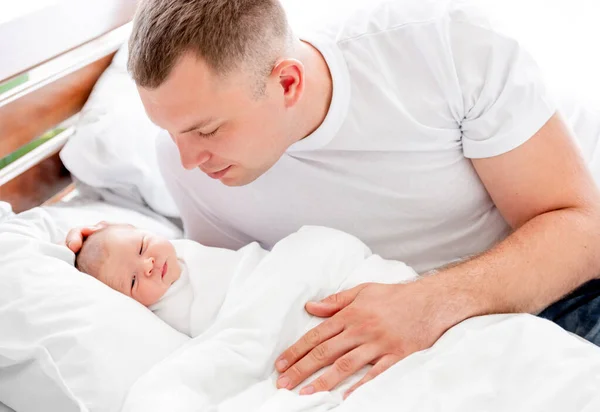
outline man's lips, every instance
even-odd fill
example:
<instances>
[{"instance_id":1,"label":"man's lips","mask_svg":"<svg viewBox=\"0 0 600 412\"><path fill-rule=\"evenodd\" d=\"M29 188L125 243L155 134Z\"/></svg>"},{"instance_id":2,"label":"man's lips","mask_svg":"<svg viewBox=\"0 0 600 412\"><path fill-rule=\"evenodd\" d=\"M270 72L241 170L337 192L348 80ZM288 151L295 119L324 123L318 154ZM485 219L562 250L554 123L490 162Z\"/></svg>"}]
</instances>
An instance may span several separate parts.
<instances>
[{"instance_id":1,"label":"man's lips","mask_svg":"<svg viewBox=\"0 0 600 412\"><path fill-rule=\"evenodd\" d=\"M219 179L223 177L229 170L231 167L231 165L226 167L225 168L215 172L205 172L208 176L214 179Z\"/></svg>"}]
</instances>

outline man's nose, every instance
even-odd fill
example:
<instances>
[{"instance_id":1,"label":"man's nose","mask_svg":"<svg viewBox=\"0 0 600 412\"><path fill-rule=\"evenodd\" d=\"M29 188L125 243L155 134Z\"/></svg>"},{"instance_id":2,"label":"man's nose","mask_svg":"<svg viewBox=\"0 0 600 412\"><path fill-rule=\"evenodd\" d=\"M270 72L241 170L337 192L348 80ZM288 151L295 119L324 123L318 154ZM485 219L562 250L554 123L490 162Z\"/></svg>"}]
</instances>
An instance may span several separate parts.
<instances>
[{"instance_id":1,"label":"man's nose","mask_svg":"<svg viewBox=\"0 0 600 412\"><path fill-rule=\"evenodd\" d=\"M191 170L196 168L202 165L208 161L211 157L210 153L206 152L207 151L203 151L199 153L184 153L180 152L181 163L183 167L187 170Z\"/></svg>"},{"instance_id":2,"label":"man's nose","mask_svg":"<svg viewBox=\"0 0 600 412\"><path fill-rule=\"evenodd\" d=\"M145 259L144 264L144 275L149 277L151 274L154 267L155 261L156 260L152 257Z\"/></svg>"},{"instance_id":3,"label":"man's nose","mask_svg":"<svg viewBox=\"0 0 600 412\"><path fill-rule=\"evenodd\" d=\"M175 140L180 154L181 164L185 169L190 170L202 165L210 160L211 156L210 152L200 147L198 147L198 143L187 142L185 138L180 138Z\"/></svg>"}]
</instances>

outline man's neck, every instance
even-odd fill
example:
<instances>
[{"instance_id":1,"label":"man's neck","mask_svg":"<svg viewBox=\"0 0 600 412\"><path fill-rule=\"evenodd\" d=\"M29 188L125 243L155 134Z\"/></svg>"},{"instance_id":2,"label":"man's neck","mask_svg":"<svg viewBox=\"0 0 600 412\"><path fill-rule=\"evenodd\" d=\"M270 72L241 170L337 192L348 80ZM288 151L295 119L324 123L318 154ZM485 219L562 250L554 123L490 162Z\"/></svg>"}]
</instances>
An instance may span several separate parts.
<instances>
[{"instance_id":1,"label":"man's neck","mask_svg":"<svg viewBox=\"0 0 600 412\"><path fill-rule=\"evenodd\" d=\"M298 112L300 116L298 120L298 133L297 140L300 140L308 136L318 129L323 122L328 113L332 97L333 86L331 74L328 66L322 54L313 46L306 42L298 40L297 55L304 64L305 72L305 93L299 104Z\"/></svg>"}]
</instances>

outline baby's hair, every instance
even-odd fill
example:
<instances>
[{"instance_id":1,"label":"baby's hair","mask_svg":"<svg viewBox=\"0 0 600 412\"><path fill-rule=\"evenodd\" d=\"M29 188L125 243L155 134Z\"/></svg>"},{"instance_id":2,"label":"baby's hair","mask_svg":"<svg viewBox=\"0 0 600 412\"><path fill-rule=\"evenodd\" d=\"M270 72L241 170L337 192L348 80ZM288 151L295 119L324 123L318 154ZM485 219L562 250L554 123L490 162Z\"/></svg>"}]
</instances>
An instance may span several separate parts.
<instances>
[{"instance_id":1,"label":"baby's hair","mask_svg":"<svg viewBox=\"0 0 600 412\"><path fill-rule=\"evenodd\" d=\"M81 249L76 255L75 262L75 268L82 272L98 278L102 262L106 259L108 254L105 243L103 241L106 229L101 229L87 237L83 242Z\"/></svg>"},{"instance_id":2,"label":"baby's hair","mask_svg":"<svg viewBox=\"0 0 600 412\"><path fill-rule=\"evenodd\" d=\"M129 224L109 224L105 227L94 232L85 239L80 250L76 255L75 262L75 268L82 272L92 276L98 278L102 264L102 263L108 259L108 250L105 241L104 241L108 232L113 229L126 227L135 228L135 227Z\"/></svg>"}]
</instances>

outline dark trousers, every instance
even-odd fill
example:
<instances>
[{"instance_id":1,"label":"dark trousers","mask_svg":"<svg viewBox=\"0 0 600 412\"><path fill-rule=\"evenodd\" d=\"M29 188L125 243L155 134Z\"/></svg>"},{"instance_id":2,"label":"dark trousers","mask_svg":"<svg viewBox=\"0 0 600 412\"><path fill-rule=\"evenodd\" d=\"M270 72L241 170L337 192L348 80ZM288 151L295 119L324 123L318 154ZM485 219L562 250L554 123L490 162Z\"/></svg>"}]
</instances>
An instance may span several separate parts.
<instances>
[{"instance_id":1,"label":"dark trousers","mask_svg":"<svg viewBox=\"0 0 600 412\"><path fill-rule=\"evenodd\" d=\"M568 331L574 333L600 347L600 278L589 282L580 287L564 298L551 305L539 314L539 316L552 321Z\"/></svg>"}]
</instances>

